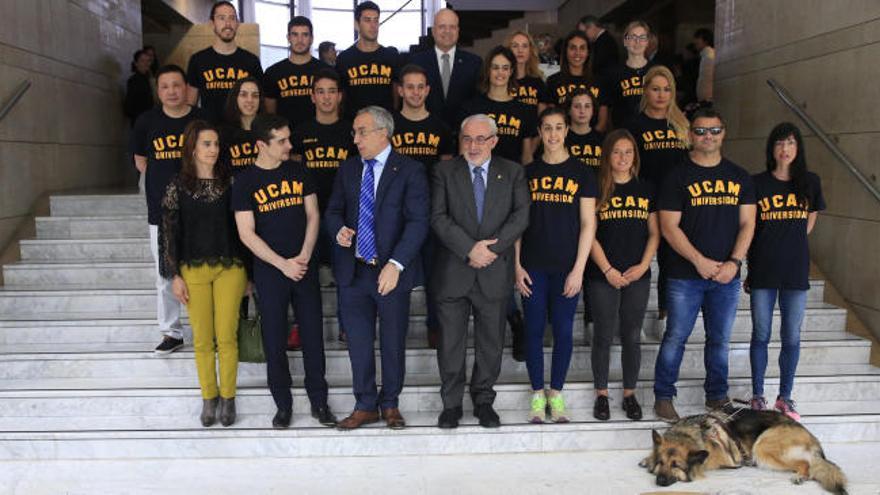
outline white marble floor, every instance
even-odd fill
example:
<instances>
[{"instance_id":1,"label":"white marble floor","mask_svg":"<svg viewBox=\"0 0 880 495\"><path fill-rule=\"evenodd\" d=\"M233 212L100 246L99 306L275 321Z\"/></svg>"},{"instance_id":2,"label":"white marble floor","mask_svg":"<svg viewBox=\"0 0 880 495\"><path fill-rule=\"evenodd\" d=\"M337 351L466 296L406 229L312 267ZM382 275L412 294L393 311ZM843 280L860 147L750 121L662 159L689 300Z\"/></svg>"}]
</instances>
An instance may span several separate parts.
<instances>
[{"instance_id":1,"label":"white marble floor","mask_svg":"<svg viewBox=\"0 0 880 495\"><path fill-rule=\"evenodd\" d=\"M238 494L408 494L554 494L644 494L650 492L739 495L756 494L786 494L805 495L826 493L813 481L797 487L789 483L789 475L750 468L711 472L706 479L692 483L675 485L664 490L654 485L652 477L636 465L644 451L603 451L580 453L520 454L465 456L437 456L237 460L224 459L176 460L0 462L0 493L5 494ZM838 443L825 446L828 457L842 466L850 480L850 495L880 495L880 478L876 463L880 443Z\"/></svg>"}]
</instances>

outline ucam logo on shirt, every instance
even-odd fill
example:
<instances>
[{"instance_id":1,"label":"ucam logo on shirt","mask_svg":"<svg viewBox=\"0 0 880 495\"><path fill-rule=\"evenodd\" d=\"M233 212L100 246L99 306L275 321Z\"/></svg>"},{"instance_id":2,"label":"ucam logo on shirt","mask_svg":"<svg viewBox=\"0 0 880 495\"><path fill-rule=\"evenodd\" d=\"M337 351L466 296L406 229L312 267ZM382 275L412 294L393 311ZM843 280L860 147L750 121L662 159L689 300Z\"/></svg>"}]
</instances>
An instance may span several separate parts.
<instances>
[{"instance_id":1,"label":"ucam logo on shirt","mask_svg":"<svg viewBox=\"0 0 880 495\"><path fill-rule=\"evenodd\" d=\"M347 75L349 79L348 83L350 86L369 85L390 85L392 81L392 67L382 64L370 63L372 64L362 64L352 67L347 70Z\"/></svg>"},{"instance_id":2,"label":"ucam logo on shirt","mask_svg":"<svg viewBox=\"0 0 880 495\"><path fill-rule=\"evenodd\" d=\"M800 220L807 219L809 215L809 204L805 201L799 201L795 193L789 193L787 194L776 194L758 199L758 205L760 209L760 220L764 221L781 220Z\"/></svg>"},{"instance_id":3,"label":"ucam logo on shirt","mask_svg":"<svg viewBox=\"0 0 880 495\"><path fill-rule=\"evenodd\" d=\"M614 196L610 198L608 202L601 207L599 211L599 220L630 219L635 219L648 220L649 212L650 199L643 197L628 195L623 197L619 196Z\"/></svg>"},{"instance_id":4,"label":"ucam logo on shirt","mask_svg":"<svg viewBox=\"0 0 880 495\"><path fill-rule=\"evenodd\" d=\"M201 72L206 84L205 89L231 89L237 80L246 78L250 75L248 71L243 69L231 67L218 67Z\"/></svg>"},{"instance_id":5,"label":"ucam logo on shirt","mask_svg":"<svg viewBox=\"0 0 880 495\"><path fill-rule=\"evenodd\" d=\"M690 202L691 206L738 205L741 188L741 184L735 181L718 179L714 180L705 180L694 182L686 187L691 197Z\"/></svg>"},{"instance_id":6,"label":"ucam logo on shirt","mask_svg":"<svg viewBox=\"0 0 880 495\"><path fill-rule=\"evenodd\" d=\"M315 146L304 151L304 156L306 161L305 165L309 168L338 168L340 163L348 158L349 152L347 149L330 146Z\"/></svg>"},{"instance_id":7,"label":"ucam logo on shirt","mask_svg":"<svg viewBox=\"0 0 880 495\"><path fill-rule=\"evenodd\" d=\"M563 203L573 203L578 191L580 187L579 183L574 179L558 176L544 176L529 180L529 185L531 192L531 201L536 202Z\"/></svg>"},{"instance_id":8,"label":"ucam logo on shirt","mask_svg":"<svg viewBox=\"0 0 880 495\"><path fill-rule=\"evenodd\" d=\"M282 98L306 96L310 96L312 92L313 75L302 74L304 75L292 75L277 80L276 83L280 91L280 97Z\"/></svg>"},{"instance_id":9,"label":"ucam logo on shirt","mask_svg":"<svg viewBox=\"0 0 880 495\"><path fill-rule=\"evenodd\" d=\"M182 157L182 150L184 142L184 136L182 133L178 135L168 135L155 138L152 141L155 160L178 159Z\"/></svg>"},{"instance_id":10,"label":"ucam logo on shirt","mask_svg":"<svg viewBox=\"0 0 880 495\"><path fill-rule=\"evenodd\" d=\"M258 205L258 212L262 213L292 206L303 205L303 183L300 181L282 179L277 183L270 184L262 187L253 193Z\"/></svg>"}]
</instances>

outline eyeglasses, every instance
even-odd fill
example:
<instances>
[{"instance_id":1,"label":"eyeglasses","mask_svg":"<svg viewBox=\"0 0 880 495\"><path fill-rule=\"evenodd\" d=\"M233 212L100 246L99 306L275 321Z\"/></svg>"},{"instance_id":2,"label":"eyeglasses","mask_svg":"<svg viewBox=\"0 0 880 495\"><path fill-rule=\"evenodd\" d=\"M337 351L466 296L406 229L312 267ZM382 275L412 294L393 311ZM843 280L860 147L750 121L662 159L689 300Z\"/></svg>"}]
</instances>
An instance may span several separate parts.
<instances>
[{"instance_id":1,"label":"eyeglasses","mask_svg":"<svg viewBox=\"0 0 880 495\"><path fill-rule=\"evenodd\" d=\"M647 42L648 40L648 36L646 35L628 35L624 37L626 40L640 42Z\"/></svg>"},{"instance_id":2,"label":"eyeglasses","mask_svg":"<svg viewBox=\"0 0 880 495\"><path fill-rule=\"evenodd\" d=\"M698 136L704 136L707 132L714 136L716 136L720 134L724 131L724 127L719 126L717 127L695 127L691 129L693 133Z\"/></svg>"},{"instance_id":3,"label":"eyeglasses","mask_svg":"<svg viewBox=\"0 0 880 495\"><path fill-rule=\"evenodd\" d=\"M486 136L478 136L474 137L468 136L462 136L460 139L461 143L467 146L471 145L473 143L477 144L478 146L482 146L496 136L494 135L488 135Z\"/></svg>"},{"instance_id":4,"label":"eyeglasses","mask_svg":"<svg viewBox=\"0 0 880 495\"><path fill-rule=\"evenodd\" d=\"M369 130L361 128L352 130L351 132L351 136L354 137L364 137L368 134L379 130L386 129L383 127L375 127L377 128L369 129Z\"/></svg>"}]
</instances>

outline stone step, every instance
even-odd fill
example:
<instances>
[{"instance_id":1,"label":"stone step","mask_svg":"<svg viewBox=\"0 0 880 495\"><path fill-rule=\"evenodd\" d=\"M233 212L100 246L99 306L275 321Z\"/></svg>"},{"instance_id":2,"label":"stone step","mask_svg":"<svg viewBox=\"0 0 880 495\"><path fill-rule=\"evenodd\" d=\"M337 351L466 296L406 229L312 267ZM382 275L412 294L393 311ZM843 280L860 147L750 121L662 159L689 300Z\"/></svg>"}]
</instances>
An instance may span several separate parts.
<instances>
[{"instance_id":1,"label":"stone step","mask_svg":"<svg viewBox=\"0 0 880 495\"><path fill-rule=\"evenodd\" d=\"M71 353L57 352L6 354L0 355L0 390L7 388L3 382L26 379L86 378L99 378L109 376L143 377L166 376L184 379L196 377L195 362L191 350L181 350L163 358L146 349L138 352L115 352L112 346L92 346L92 352L86 352L82 347ZM872 343L864 340L847 341L802 342L799 363L803 365L821 364L834 365L862 365L868 362ZM406 353L406 377L420 376L434 380L439 376L436 351L428 348L407 348ZM749 344L745 342L729 343L729 364L732 376L750 376L749 359ZM330 348L326 352L326 375L334 377L350 377L351 369L347 350ZM687 344L681 367L686 370L704 370L703 344ZM575 373L590 373L590 347L577 345L574 350L569 371ZM659 347L658 343L646 343L641 346L641 376L647 377L653 376L653 369ZM525 363L516 362L510 356L510 349L506 349L501 369L504 374L526 373ZM266 371L263 364L240 363L239 375L243 377L255 376L262 377ZM292 351L289 355L291 372L295 375L303 375L302 353ZM774 341L768 348L769 363L777 363L781 343ZM611 363L620 363L620 345L611 345ZM544 347L544 359L548 372L553 348ZM472 363L474 351L471 347L467 354L468 363Z\"/></svg>"},{"instance_id":2,"label":"stone step","mask_svg":"<svg viewBox=\"0 0 880 495\"><path fill-rule=\"evenodd\" d=\"M38 217L35 219L37 239L101 239L110 237L115 239L124 238L144 238L149 236L147 220L147 215L129 215L125 216L104 216Z\"/></svg>"},{"instance_id":3,"label":"stone step","mask_svg":"<svg viewBox=\"0 0 880 495\"><path fill-rule=\"evenodd\" d=\"M268 429L269 418L265 415L240 417L237 428L201 428L193 417L188 424L177 424L175 429L160 430L41 432L0 432L0 460L69 459L114 459L151 458L176 459L281 457L396 456L442 454L473 454L636 449L648 451L651 444L651 429L663 429L667 424L655 420L592 422L534 425L523 423L521 411L501 411L503 427L489 430L478 427L471 415L466 415L460 428L448 432L435 427L436 415L432 413L407 414L407 420L411 426L402 431L393 432L377 424L353 431L341 432L327 427L317 427L311 417L295 416L292 428L285 430ZM848 441L854 438L867 442L880 440L880 414L840 415L830 414L805 417L803 423L819 440L826 443ZM703 408L694 408L681 413L701 413Z\"/></svg>"},{"instance_id":4,"label":"stone step","mask_svg":"<svg viewBox=\"0 0 880 495\"><path fill-rule=\"evenodd\" d=\"M71 311L83 312L94 311L105 311L109 308L117 308L132 311L155 312L156 298L152 282L144 280L139 283L142 288L133 288L129 280L132 273L116 268L105 269L103 264L95 264L89 269L60 264L54 270L42 265L36 270L20 264L3 266L4 278L7 284L0 292L0 314L12 315L33 312L36 307L42 312ZM337 306L336 288L326 287L322 289L322 307L325 315L335 315ZM418 288L412 291L410 314L415 315L426 315L425 291ZM814 281L807 294L807 305L823 304L825 283L821 281ZM647 309L657 310L657 296L656 283L652 283ZM739 301L739 309L749 309L749 295L741 290ZM93 279L88 282L73 284L62 281L69 278ZM578 299L578 313L583 311L582 297ZM152 277L152 267L141 269Z\"/></svg>"},{"instance_id":5,"label":"stone step","mask_svg":"<svg viewBox=\"0 0 880 495\"><path fill-rule=\"evenodd\" d=\"M28 239L20 241L20 252L22 260L29 263L50 262L146 262L152 263L148 237L141 238L115 239Z\"/></svg>"},{"instance_id":6,"label":"stone step","mask_svg":"<svg viewBox=\"0 0 880 495\"><path fill-rule=\"evenodd\" d=\"M50 197L50 215L55 216L65 216L72 217L83 216L87 217L104 216L145 215L147 210L145 197L138 194L98 194L94 195L54 195Z\"/></svg>"},{"instance_id":7,"label":"stone step","mask_svg":"<svg viewBox=\"0 0 880 495\"><path fill-rule=\"evenodd\" d=\"M0 431L68 431L80 429L106 430L123 429L171 429L191 423L201 409L200 389L182 387L165 389L128 387L123 389L51 390L8 390L0 392ZM825 377L798 376L794 394L800 412L805 415L879 413L880 378L880 374ZM400 397L400 408L405 414L442 411L443 406L437 385L406 386ZM236 396L237 412L243 415L265 416L275 411L273 400L265 386L239 387ZM493 406L500 411L519 411L522 416L517 422L524 421L531 393L529 384L522 382L496 385L497 396ZM591 413L595 392L591 382L571 382L566 384L565 396L568 409L585 412L571 416L572 421L595 421ZM704 402L703 382L697 378L679 381L676 408L699 408ZM332 410L341 415L353 409L354 400L349 386L332 387L328 394L328 402ZM618 381L609 384L613 420L622 420L625 416L621 410L622 384ZM748 378L730 379L730 397L746 399L751 396L751 384ZM649 416L654 400L650 383L644 383L637 389L636 396ZM294 389L294 414L309 415L309 400L300 386ZM771 402L779 381L769 377L764 384ZM473 410L467 391L464 407L467 411ZM61 413L65 419L59 422Z\"/></svg>"},{"instance_id":8,"label":"stone step","mask_svg":"<svg viewBox=\"0 0 880 495\"><path fill-rule=\"evenodd\" d=\"M80 342L100 344L106 342L153 342L159 337L155 325L154 312L134 312L125 306L113 307L104 306L105 312L72 312L72 306L57 312L7 314L4 321L0 321L0 344L52 342ZM840 339L852 338L846 332L846 310L822 302L807 306L803 331L805 340L814 332L837 333ZM748 341L752 331L750 310L740 309L737 313L731 334L733 340ZM417 315L410 317L408 336L410 341L424 343L427 338L426 317ZM657 311L648 311L642 330L645 341L659 341L661 336L656 323ZM339 333L338 319L333 315L324 317L324 332L326 340L335 341ZM585 332L582 318L576 317L573 323L573 335L576 342L584 342L591 333ZM689 342L703 342L705 337L702 317L698 316ZM779 327L779 311L774 312L774 329ZM61 337L52 336L53 333L66 333L69 329L72 334ZM778 330L771 334L773 340L778 340ZM76 340L78 335L87 340ZM5 300L0 295L0 302Z\"/></svg>"}]
</instances>

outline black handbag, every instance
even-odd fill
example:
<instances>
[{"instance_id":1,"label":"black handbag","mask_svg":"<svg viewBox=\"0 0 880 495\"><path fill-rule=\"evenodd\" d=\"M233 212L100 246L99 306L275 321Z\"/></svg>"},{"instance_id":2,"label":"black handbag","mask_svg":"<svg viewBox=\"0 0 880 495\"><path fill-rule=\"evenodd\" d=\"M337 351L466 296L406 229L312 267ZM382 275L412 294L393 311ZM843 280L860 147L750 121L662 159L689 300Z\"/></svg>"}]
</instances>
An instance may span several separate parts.
<instances>
[{"instance_id":1,"label":"black handbag","mask_svg":"<svg viewBox=\"0 0 880 495\"><path fill-rule=\"evenodd\" d=\"M259 309L255 295L254 294L255 310L255 314L253 318L248 318L247 304L246 299L241 308L237 339L238 343L238 362L261 363L266 363L266 358L262 340L261 319Z\"/></svg>"}]
</instances>

